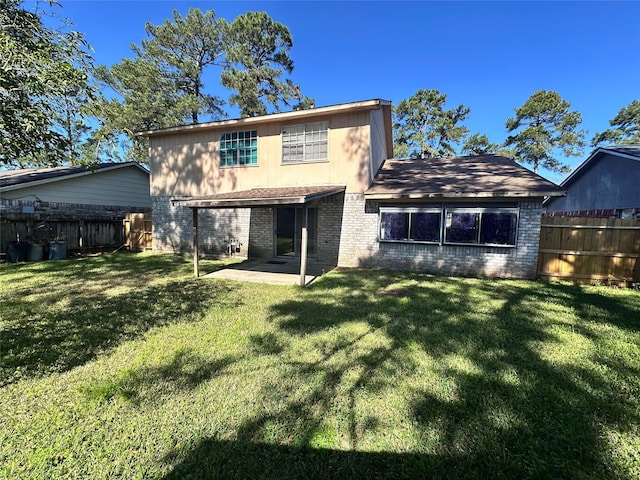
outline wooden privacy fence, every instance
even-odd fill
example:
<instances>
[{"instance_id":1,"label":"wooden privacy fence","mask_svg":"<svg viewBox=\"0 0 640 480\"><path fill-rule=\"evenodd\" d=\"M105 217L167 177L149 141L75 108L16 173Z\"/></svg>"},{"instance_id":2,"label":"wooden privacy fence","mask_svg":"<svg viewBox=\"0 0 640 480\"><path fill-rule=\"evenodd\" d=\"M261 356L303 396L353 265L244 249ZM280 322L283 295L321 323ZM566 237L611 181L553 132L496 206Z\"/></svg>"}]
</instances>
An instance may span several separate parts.
<instances>
[{"instance_id":1,"label":"wooden privacy fence","mask_svg":"<svg viewBox=\"0 0 640 480\"><path fill-rule=\"evenodd\" d=\"M538 263L538 278L546 280L559 279L585 283L600 281L615 284L623 284L640 281L640 219L591 218L587 217L542 217Z\"/></svg>"},{"instance_id":2,"label":"wooden privacy fence","mask_svg":"<svg viewBox=\"0 0 640 480\"><path fill-rule=\"evenodd\" d=\"M53 240L61 240L66 241L68 250L80 252L119 248L125 246L131 250L147 250L152 248L152 238L151 213L132 213L126 215L125 219L101 220L55 220L49 219L40 221L28 220L8 220L0 222L0 252L6 252L9 243L18 240L25 242L47 244Z\"/></svg>"},{"instance_id":3,"label":"wooden privacy fence","mask_svg":"<svg viewBox=\"0 0 640 480\"><path fill-rule=\"evenodd\" d=\"M127 244L130 250L152 250L152 218L151 213L129 213L124 220L124 226L125 236L127 240Z\"/></svg>"}]
</instances>

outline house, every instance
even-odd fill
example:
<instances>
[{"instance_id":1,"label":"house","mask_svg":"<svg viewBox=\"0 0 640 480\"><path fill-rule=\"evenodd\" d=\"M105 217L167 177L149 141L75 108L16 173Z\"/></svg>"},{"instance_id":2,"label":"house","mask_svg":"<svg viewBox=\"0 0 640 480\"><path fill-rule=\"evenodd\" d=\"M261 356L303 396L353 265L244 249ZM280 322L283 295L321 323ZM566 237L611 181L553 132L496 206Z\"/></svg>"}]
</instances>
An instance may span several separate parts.
<instances>
[{"instance_id":1,"label":"house","mask_svg":"<svg viewBox=\"0 0 640 480\"><path fill-rule=\"evenodd\" d=\"M640 218L640 145L615 145L595 149L559 186L567 191L566 197L559 198L553 197L545 201L546 213L554 215L632 218Z\"/></svg>"},{"instance_id":2,"label":"house","mask_svg":"<svg viewBox=\"0 0 640 480\"><path fill-rule=\"evenodd\" d=\"M6 252L8 242L29 237L34 240L44 241L65 235L70 243L69 248L89 247L89 238L85 235L82 243L82 222L103 222L121 226L126 214L133 212L151 212L151 199L149 193L149 171L135 162L100 164L91 169L81 166L23 169L0 171L0 251ZM109 243L116 244L123 239L114 237ZM95 242L105 240L96 237Z\"/></svg>"},{"instance_id":3,"label":"house","mask_svg":"<svg viewBox=\"0 0 640 480\"><path fill-rule=\"evenodd\" d=\"M393 160L391 102L382 100L371 100L241 119L228 120L143 132L150 140L151 195L153 204L154 250L218 253L233 250L244 256L269 258L279 256L300 257L302 269L308 256L317 261L345 267L407 268L432 272L520 277L535 277L543 197L564 194L560 188L509 159L497 156L410 160Z\"/></svg>"}]
</instances>

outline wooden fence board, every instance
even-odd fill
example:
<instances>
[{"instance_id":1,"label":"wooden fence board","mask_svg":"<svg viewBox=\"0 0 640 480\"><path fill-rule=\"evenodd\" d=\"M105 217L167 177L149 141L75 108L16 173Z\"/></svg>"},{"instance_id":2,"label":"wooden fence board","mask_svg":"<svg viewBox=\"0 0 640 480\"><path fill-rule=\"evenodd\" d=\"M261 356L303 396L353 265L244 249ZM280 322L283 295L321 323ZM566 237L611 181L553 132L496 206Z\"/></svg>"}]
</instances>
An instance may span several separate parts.
<instances>
[{"instance_id":1,"label":"wooden fence board","mask_svg":"<svg viewBox=\"0 0 640 480\"><path fill-rule=\"evenodd\" d=\"M151 213L131 213L133 214L128 214L124 221L125 233L127 240L127 244L130 250L152 250L152 220Z\"/></svg>"},{"instance_id":2,"label":"wooden fence board","mask_svg":"<svg viewBox=\"0 0 640 480\"><path fill-rule=\"evenodd\" d=\"M640 281L640 219L615 219L583 217L543 217L541 226L538 268L538 276L542 279L562 279L588 283L592 281L606 280L611 283L620 284Z\"/></svg>"},{"instance_id":3,"label":"wooden fence board","mask_svg":"<svg viewBox=\"0 0 640 480\"><path fill-rule=\"evenodd\" d=\"M66 240L68 250L80 252L110 248L117 248L124 245L133 250L148 250L152 248L152 225L150 213L128 214L126 219L102 220L59 220L49 219L41 221L27 220L0 221L0 253L6 252L9 243L17 240L46 244L53 240ZM134 228L128 228L130 221L129 216L134 222Z\"/></svg>"}]
</instances>

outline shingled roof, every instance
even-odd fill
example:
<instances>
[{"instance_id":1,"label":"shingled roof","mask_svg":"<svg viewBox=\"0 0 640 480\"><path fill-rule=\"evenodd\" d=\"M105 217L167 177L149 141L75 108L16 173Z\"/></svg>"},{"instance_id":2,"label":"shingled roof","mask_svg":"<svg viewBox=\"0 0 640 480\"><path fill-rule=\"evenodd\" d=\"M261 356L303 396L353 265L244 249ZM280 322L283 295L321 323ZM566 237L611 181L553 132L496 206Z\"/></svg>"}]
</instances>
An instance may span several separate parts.
<instances>
[{"instance_id":1,"label":"shingled roof","mask_svg":"<svg viewBox=\"0 0 640 480\"><path fill-rule=\"evenodd\" d=\"M43 183L60 180L73 177L90 174L94 172L111 170L133 166L137 167L148 173L145 168L134 162L127 162L125 163L104 163L96 165L93 169L82 166L68 166L44 168L14 169L16 170L0 170L0 189L7 190L15 189L24 184Z\"/></svg>"},{"instance_id":2,"label":"shingled roof","mask_svg":"<svg viewBox=\"0 0 640 480\"><path fill-rule=\"evenodd\" d=\"M493 197L530 197L563 196L566 192L555 184L532 172L508 157L496 155L483 155L418 159L395 159L386 161L374 179L371 187L364 193L368 199L434 198Z\"/></svg>"},{"instance_id":3,"label":"shingled roof","mask_svg":"<svg viewBox=\"0 0 640 480\"><path fill-rule=\"evenodd\" d=\"M201 196L175 198L171 201L187 207L198 208L239 208L255 206L298 205L303 205L324 197L344 192L345 186L327 185L323 186L289 187L257 188L248 190Z\"/></svg>"}]
</instances>

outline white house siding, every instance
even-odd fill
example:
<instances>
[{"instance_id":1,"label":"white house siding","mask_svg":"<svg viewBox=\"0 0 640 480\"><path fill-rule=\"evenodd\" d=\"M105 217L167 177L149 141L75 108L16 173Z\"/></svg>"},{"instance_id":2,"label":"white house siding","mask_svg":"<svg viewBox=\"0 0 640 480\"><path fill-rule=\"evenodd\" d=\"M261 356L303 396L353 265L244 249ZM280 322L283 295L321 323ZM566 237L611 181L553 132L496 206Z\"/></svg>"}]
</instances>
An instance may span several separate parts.
<instances>
[{"instance_id":1,"label":"white house siding","mask_svg":"<svg viewBox=\"0 0 640 480\"><path fill-rule=\"evenodd\" d=\"M107 205L129 207L151 208L151 201L149 193L149 175L136 166L97 172L68 179L59 180L50 182L2 192L2 198L9 200L37 200L54 203L86 205Z\"/></svg>"},{"instance_id":2,"label":"white house siding","mask_svg":"<svg viewBox=\"0 0 640 480\"><path fill-rule=\"evenodd\" d=\"M535 278L536 272L541 216L543 211L541 203L542 200L519 202L520 211L517 244L516 248L502 248L475 246L431 245L407 243L389 243L377 241L378 211L376 206L365 202L364 195L350 194L345 199L338 265L344 267L382 268L421 271L444 274L521 278Z\"/></svg>"}]
</instances>

